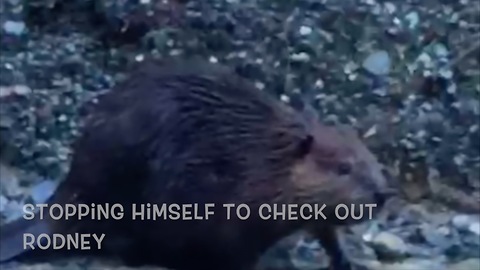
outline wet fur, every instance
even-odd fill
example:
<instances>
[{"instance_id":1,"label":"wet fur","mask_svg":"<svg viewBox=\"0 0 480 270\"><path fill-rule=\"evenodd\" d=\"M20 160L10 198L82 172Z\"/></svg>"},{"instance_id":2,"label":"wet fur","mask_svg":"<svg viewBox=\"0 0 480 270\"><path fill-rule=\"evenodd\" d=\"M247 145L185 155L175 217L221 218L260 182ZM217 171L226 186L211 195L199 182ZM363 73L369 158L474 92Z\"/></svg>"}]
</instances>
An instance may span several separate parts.
<instances>
[{"instance_id":1,"label":"wet fur","mask_svg":"<svg viewBox=\"0 0 480 270\"><path fill-rule=\"evenodd\" d=\"M128 218L118 221L61 221L45 220L29 225L37 227L39 223L51 233L87 232L106 233L102 255L119 255L129 264L156 264L180 270L195 269L210 269L251 270L262 253L282 237L307 226L324 244L334 258L337 269L343 269L340 251L332 234L335 222L316 221L314 225L303 221L263 221L253 215L256 207L263 203L322 203L376 202L375 192L385 188L385 180L379 175L376 161L359 140L352 141L352 134L336 128L324 126L315 119L300 114L220 66L193 61L184 63L171 62L160 64L153 62L143 64L109 93L103 96L94 111L87 119L82 135L74 146L74 155L70 172L48 203L122 203L127 211L132 203L200 203L213 203L220 206L224 203L248 203L252 209L252 218L245 221L225 219L224 208L216 208L214 217L207 221L133 221ZM5 234L0 234L3 250L0 257L2 261L22 252L12 241L5 243ZM348 176L338 176L337 165L349 161L353 172ZM17 226L17 232L26 231Z\"/></svg>"}]
</instances>

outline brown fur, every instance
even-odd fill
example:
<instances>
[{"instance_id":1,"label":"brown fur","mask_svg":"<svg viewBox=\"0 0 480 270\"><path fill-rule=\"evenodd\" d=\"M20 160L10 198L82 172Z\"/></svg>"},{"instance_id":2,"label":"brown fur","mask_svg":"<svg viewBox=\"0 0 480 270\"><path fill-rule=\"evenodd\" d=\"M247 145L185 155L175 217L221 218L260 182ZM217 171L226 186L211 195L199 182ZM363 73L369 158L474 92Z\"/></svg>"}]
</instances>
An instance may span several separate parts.
<instances>
[{"instance_id":1,"label":"brown fur","mask_svg":"<svg viewBox=\"0 0 480 270\"><path fill-rule=\"evenodd\" d=\"M320 239L334 258L334 266L341 267L341 256L332 231L338 221L264 221L255 216L255 210L261 203L311 203L328 204L329 209L339 203L381 203L379 199L388 186L380 171L381 167L355 134L345 128L325 126L309 114L302 115L220 66L195 61L187 62L145 63L101 99L93 114L87 120L82 135L74 146L74 156L69 174L48 203L122 203L127 211L132 203L214 203L220 206L224 203L247 203L252 209L252 217L244 222L237 219L226 220L224 208L216 208L214 217L207 221L133 221L127 218L120 221L59 221L47 220L32 222L27 228L17 225L19 232L48 227L48 232L106 232L102 254L119 256L132 264L158 264L179 270L194 269L251 269L265 250L281 238L299 229L309 227ZM4 261L22 252L11 228L9 238L2 233L2 245L7 247L0 254L0 259ZM351 170L345 176L340 172L346 168Z\"/></svg>"}]
</instances>

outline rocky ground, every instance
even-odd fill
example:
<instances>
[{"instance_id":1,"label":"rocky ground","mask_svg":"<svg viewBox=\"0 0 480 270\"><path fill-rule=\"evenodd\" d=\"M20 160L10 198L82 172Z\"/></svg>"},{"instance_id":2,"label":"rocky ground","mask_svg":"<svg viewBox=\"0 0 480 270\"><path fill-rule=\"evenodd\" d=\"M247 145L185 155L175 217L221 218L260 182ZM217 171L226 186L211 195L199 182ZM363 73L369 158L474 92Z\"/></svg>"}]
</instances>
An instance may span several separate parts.
<instances>
[{"instance_id":1,"label":"rocky ground","mask_svg":"<svg viewBox=\"0 0 480 270\"><path fill-rule=\"evenodd\" d=\"M147 1L108 1L6 0L0 2L0 135L1 175L0 210L2 223L13 220L21 214L21 205L27 201L42 201L51 194L68 169L71 153L70 144L75 137L91 102L122 79L122 74L131 63L150 57L194 55L230 66L240 74L252 80L259 89L271 92L285 102L299 95L308 100L327 121L349 123L359 130L370 147L403 183L406 198L387 209L384 217L341 233L345 251L359 269L416 269L480 270L480 3L472 0L381 1L371 0L319 0L277 1L269 0ZM318 243L305 239L299 233L273 249L262 264L269 269L323 269L329 264ZM75 262L54 262L23 269L91 269L113 267L113 263L87 260Z\"/></svg>"}]
</instances>

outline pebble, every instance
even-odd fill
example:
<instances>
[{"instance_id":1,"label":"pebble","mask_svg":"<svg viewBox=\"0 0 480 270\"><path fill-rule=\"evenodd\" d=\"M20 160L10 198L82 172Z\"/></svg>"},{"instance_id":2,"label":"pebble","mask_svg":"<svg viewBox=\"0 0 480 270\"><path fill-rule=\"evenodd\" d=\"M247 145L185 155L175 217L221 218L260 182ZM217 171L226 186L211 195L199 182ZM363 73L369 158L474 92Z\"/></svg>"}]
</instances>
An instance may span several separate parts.
<instances>
[{"instance_id":1,"label":"pebble","mask_svg":"<svg viewBox=\"0 0 480 270\"><path fill-rule=\"evenodd\" d=\"M480 269L480 259L478 258L470 258L463 261L453 264L448 267L448 270L476 270Z\"/></svg>"},{"instance_id":2,"label":"pebble","mask_svg":"<svg viewBox=\"0 0 480 270\"><path fill-rule=\"evenodd\" d=\"M413 12L408 13L405 17L409 24L409 28L412 29L416 28L420 20L419 18L419 14L415 11L411 11Z\"/></svg>"},{"instance_id":3,"label":"pebble","mask_svg":"<svg viewBox=\"0 0 480 270\"><path fill-rule=\"evenodd\" d=\"M468 228L469 231L479 236L480 236L480 222L475 222L471 224L470 224Z\"/></svg>"},{"instance_id":4,"label":"pebble","mask_svg":"<svg viewBox=\"0 0 480 270\"><path fill-rule=\"evenodd\" d=\"M19 36L25 31L26 27L25 23L24 22L6 21L5 23L4 21L3 27L4 31L10 34L16 35Z\"/></svg>"},{"instance_id":5,"label":"pebble","mask_svg":"<svg viewBox=\"0 0 480 270\"><path fill-rule=\"evenodd\" d=\"M373 243L383 248L388 249L386 250L390 252L399 255L406 253L407 249L407 246L403 240L399 237L391 233L387 232L381 232L373 238Z\"/></svg>"},{"instance_id":6,"label":"pebble","mask_svg":"<svg viewBox=\"0 0 480 270\"><path fill-rule=\"evenodd\" d=\"M23 212L23 203L13 200L10 200L5 206L4 212L3 210L2 213L5 218L6 222L9 222L17 219L21 217Z\"/></svg>"},{"instance_id":7,"label":"pebble","mask_svg":"<svg viewBox=\"0 0 480 270\"><path fill-rule=\"evenodd\" d=\"M458 229L459 229L463 230L468 228L473 221L474 223L474 218L471 216L463 214L459 214L461 215L456 215L456 216L452 218L452 224Z\"/></svg>"},{"instance_id":8,"label":"pebble","mask_svg":"<svg viewBox=\"0 0 480 270\"><path fill-rule=\"evenodd\" d=\"M312 32L312 28L307 26L301 26L299 30L299 33L303 36L310 35Z\"/></svg>"},{"instance_id":9,"label":"pebble","mask_svg":"<svg viewBox=\"0 0 480 270\"><path fill-rule=\"evenodd\" d=\"M439 270L447 270L447 269L441 259L434 260L430 259L418 259L412 258L398 263L390 264L384 264L383 266L383 270L425 270L429 269L434 270L432 269ZM461 270L465 270L467 269L463 269ZM459 270L461 269L456 269Z\"/></svg>"},{"instance_id":10,"label":"pebble","mask_svg":"<svg viewBox=\"0 0 480 270\"><path fill-rule=\"evenodd\" d=\"M22 191L19 185L19 180L16 171L7 165L0 163L0 176L2 188L1 186L1 192L7 196L15 196L19 195L23 192Z\"/></svg>"},{"instance_id":11,"label":"pebble","mask_svg":"<svg viewBox=\"0 0 480 270\"><path fill-rule=\"evenodd\" d=\"M28 86L22 85L16 85L12 86L4 87L5 86L0 87L0 98L8 97L9 96L14 94L19 95L26 95L32 92L32 91Z\"/></svg>"},{"instance_id":12,"label":"pebble","mask_svg":"<svg viewBox=\"0 0 480 270\"><path fill-rule=\"evenodd\" d=\"M387 75L390 71L391 61L389 55L386 51L378 51L369 55L363 62L362 66L369 72L377 76Z\"/></svg>"},{"instance_id":13,"label":"pebble","mask_svg":"<svg viewBox=\"0 0 480 270\"><path fill-rule=\"evenodd\" d=\"M6 208L8 203L9 203L9 200L4 196L0 194L0 212L4 212Z\"/></svg>"},{"instance_id":14,"label":"pebble","mask_svg":"<svg viewBox=\"0 0 480 270\"><path fill-rule=\"evenodd\" d=\"M452 244L452 242L446 236L441 233L438 229L434 228L428 224L422 224L421 228L421 232L426 241L432 246L440 248L445 250L445 249L449 248Z\"/></svg>"},{"instance_id":15,"label":"pebble","mask_svg":"<svg viewBox=\"0 0 480 270\"><path fill-rule=\"evenodd\" d=\"M291 60L302 62L308 62L310 60L310 56L306 53L304 52L303 52L296 54L292 54L290 57Z\"/></svg>"},{"instance_id":16,"label":"pebble","mask_svg":"<svg viewBox=\"0 0 480 270\"><path fill-rule=\"evenodd\" d=\"M307 270L315 270L320 269L327 268L329 264L328 258L323 250L317 241L312 241L308 242L303 239L301 239L297 244L290 252L291 261L294 266L298 269Z\"/></svg>"}]
</instances>

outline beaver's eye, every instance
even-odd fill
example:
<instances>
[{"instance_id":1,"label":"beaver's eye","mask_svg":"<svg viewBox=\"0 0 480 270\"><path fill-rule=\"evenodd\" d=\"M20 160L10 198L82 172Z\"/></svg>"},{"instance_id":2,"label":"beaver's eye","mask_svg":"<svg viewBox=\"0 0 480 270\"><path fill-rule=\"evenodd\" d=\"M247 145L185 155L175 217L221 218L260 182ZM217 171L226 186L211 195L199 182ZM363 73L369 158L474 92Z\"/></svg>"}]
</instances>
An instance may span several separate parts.
<instances>
[{"instance_id":1,"label":"beaver's eye","mask_svg":"<svg viewBox=\"0 0 480 270\"><path fill-rule=\"evenodd\" d=\"M347 175L351 173L352 169L352 168L351 164L347 163L340 163L337 168L337 174L340 175Z\"/></svg>"}]
</instances>

